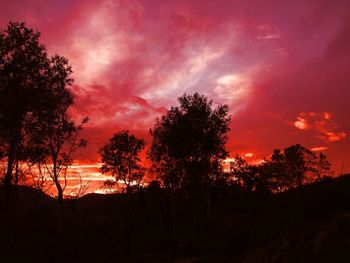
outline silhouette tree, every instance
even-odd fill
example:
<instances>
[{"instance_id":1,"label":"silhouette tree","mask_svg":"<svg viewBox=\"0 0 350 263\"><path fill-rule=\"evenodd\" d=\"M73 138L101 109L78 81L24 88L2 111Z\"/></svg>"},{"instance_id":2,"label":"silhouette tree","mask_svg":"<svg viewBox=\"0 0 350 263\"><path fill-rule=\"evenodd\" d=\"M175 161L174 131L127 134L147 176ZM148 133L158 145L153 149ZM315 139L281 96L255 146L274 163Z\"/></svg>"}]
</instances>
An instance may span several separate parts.
<instances>
[{"instance_id":1,"label":"silhouette tree","mask_svg":"<svg viewBox=\"0 0 350 263\"><path fill-rule=\"evenodd\" d=\"M50 58L47 55L45 47L39 43L40 33L26 27L24 23L10 22L5 30L0 31L0 150L2 157L7 163L4 181L5 186L10 186L13 182L13 174L18 178L19 162L28 161L32 163L42 159L44 149L46 144L45 139L49 130L53 134L53 129L57 123L61 123L67 109L73 102L72 94L67 88L73 81L70 77L72 72L67 60L63 57L56 55ZM65 125L66 129L70 124Z\"/></svg>"},{"instance_id":2,"label":"silhouette tree","mask_svg":"<svg viewBox=\"0 0 350 263\"><path fill-rule=\"evenodd\" d=\"M192 95L185 94L177 99L181 105L177 107L171 107L167 114L158 119L153 129L150 131L153 138L151 147L148 153L148 158L153 161L152 168L167 189L171 191L180 190L187 192L191 198L193 214L194 230L199 232L199 224L203 223L207 225L209 218L209 210L210 206L209 189L210 185L219 174L222 159L226 158L228 154L224 147L227 140L227 133L229 129L230 116L228 116L228 105L220 105L213 109L213 102L202 95L196 93Z\"/></svg>"},{"instance_id":3,"label":"silhouette tree","mask_svg":"<svg viewBox=\"0 0 350 263\"><path fill-rule=\"evenodd\" d=\"M323 152L317 155L310 150L298 144L287 147L282 151L276 148L272 154L270 159L265 158L263 162L257 165L250 165L238 155L235 162L231 164L231 174L244 186L251 190L264 189L264 190L268 189L273 192L283 191L291 188L296 187L332 176L331 166Z\"/></svg>"},{"instance_id":4,"label":"silhouette tree","mask_svg":"<svg viewBox=\"0 0 350 263\"><path fill-rule=\"evenodd\" d=\"M245 188L250 191L267 191L268 186L265 181L266 176L264 176L262 167L259 165L250 164L239 155L236 155L233 162L230 163L231 183L236 184Z\"/></svg>"},{"instance_id":5,"label":"silhouette tree","mask_svg":"<svg viewBox=\"0 0 350 263\"><path fill-rule=\"evenodd\" d=\"M146 170L139 164L140 160L139 155L140 151L144 149L145 143L143 139L140 139L133 135L130 135L128 130L124 130L115 134L110 138L109 143L102 147L99 152L101 155L103 164L100 170L103 173L109 172L115 177L117 181L122 180L126 187L126 191L130 193L133 185L139 186Z\"/></svg>"},{"instance_id":6,"label":"silhouette tree","mask_svg":"<svg viewBox=\"0 0 350 263\"><path fill-rule=\"evenodd\" d=\"M72 93L68 87L72 85L73 81L71 77L72 71L67 59L60 56L56 55L48 59L46 70L43 74L45 78L47 89L40 95L44 98L40 110L40 115L32 129L33 133L32 143L33 147L30 156L30 161L39 165L49 176L57 189L59 203L62 204L63 200L63 194L66 184L66 178L68 169L72 162L72 156L77 149L86 146L87 141L83 139L78 140L78 136L84 125L89 120L85 117L80 125L76 125L68 114L68 110L72 106L74 102ZM59 181L64 180L64 185Z\"/></svg>"},{"instance_id":7,"label":"silhouette tree","mask_svg":"<svg viewBox=\"0 0 350 263\"><path fill-rule=\"evenodd\" d=\"M227 140L227 133L229 130L230 117L228 115L228 105L223 105L219 106L213 110L213 102L208 100L206 97L196 93L192 95L185 94L178 98L180 105L179 107L172 107L162 119L157 119L157 123L150 132L153 137L152 144L148 153L148 157L153 161L153 169L162 180L165 186L171 188L185 188L198 187L203 184L208 184L217 171L222 159L226 158L228 154L224 147Z\"/></svg>"},{"instance_id":8,"label":"silhouette tree","mask_svg":"<svg viewBox=\"0 0 350 263\"><path fill-rule=\"evenodd\" d=\"M108 179L103 182L103 187L107 188L107 191L111 193L113 192L113 188L117 183L116 181L111 179Z\"/></svg>"},{"instance_id":9,"label":"silhouette tree","mask_svg":"<svg viewBox=\"0 0 350 263\"><path fill-rule=\"evenodd\" d=\"M252 189L253 188L252 183L253 178L251 177L250 166L247 161L243 159L240 155L237 154L234 158L234 161L230 162L230 172L232 176L231 180L233 184L237 183L237 184L246 186L250 189Z\"/></svg>"},{"instance_id":10,"label":"silhouette tree","mask_svg":"<svg viewBox=\"0 0 350 263\"><path fill-rule=\"evenodd\" d=\"M67 114L68 107L64 107L61 105L55 113L61 116L52 119L48 119L43 124L41 133L39 133L41 145L37 148L41 150L41 153L36 161L41 167L43 167L52 180L57 190L58 200L61 205L63 204L64 191L67 184L67 172L73 161L73 155L78 149L86 146L88 142L84 139L79 139L79 134L82 129L84 124L88 122L88 117L84 118L81 124L77 125L71 120ZM63 179L64 183L60 183Z\"/></svg>"},{"instance_id":11,"label":"silhouette tree","mask_svg":"<svg viewBox=\"0 0 350 263\"><path fill-rule=\"evenodd\" d=\"M26 159L26 149L31 140L31 134L28 130L38 116L41 102L41 93L45 88L45 78L43 75L47 68L47 55L44 47L39 42L39 33L25 27L24 23L18 23L10 22L5 30L0 31L0 132L0 139L3 156L6 160L7 164L7 170L5 174L4 182L7 186L11 185L13 172L17 166L18 161Z\"/></svg>"},{"instance_id":12,"label":"silhouette tree","mask_svg":"<svg viewBox=\"0 0 350 263\"><path fill-rule=\"evenodd\" d=\"M109 172L115 177L117 181L121 180L125 185L128 201L128 208L129 208L126 220L123 224L124 230L124 241L125 251L128 253L132 253L134 242L134 226L135 214L132 197L132 191L135 185L138 187L145 173L145 169L140 164L139 154L145 148L145 143L143 139L139 139L134 135L130 135L128 130L122 130L112 136L107 144L102 147L99 151L101 155L101 160L103 164L100 170L103 173Z\"/></svg>"},{"instance_id":13,"label":"silhouette tree","mask_svg":"<svg viewBox=\"0 0 350 263\"><path fill-rule=\"evenodd\" d=\"M314 176L319 180L320 180L331 177L335 174L334 173L331 169L331 164L328 160L326 156L326 155L321 152L318 156L318 160L316 164L316 166L314 170Z\"/></svg>"},{"instance_id":14,"label":"silhouette tree","mask_svg":"<svg viewBox=\"0 0 350 263\"><path fill-rule=\"evenodd\" d=\"M283 151L275 150L271 157L271 160L266 163L270 165L274 173L274 176L279 188L289 188L299 186L307 182L308 177L314 174L317 170L316 163L317 165L317 157L315 153L304 147L298 144L287 147Z\"/></svg>"}]
</instances>

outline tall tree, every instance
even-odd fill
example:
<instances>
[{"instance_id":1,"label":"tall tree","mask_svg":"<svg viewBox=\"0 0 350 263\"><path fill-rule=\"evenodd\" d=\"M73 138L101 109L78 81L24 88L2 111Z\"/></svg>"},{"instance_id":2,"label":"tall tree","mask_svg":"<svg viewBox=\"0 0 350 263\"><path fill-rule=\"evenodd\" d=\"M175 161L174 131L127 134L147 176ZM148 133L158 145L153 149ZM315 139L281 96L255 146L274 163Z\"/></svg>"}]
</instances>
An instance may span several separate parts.
<instances>
[{"instance_id":1,"label":"tall tree","mask_svg":"<svg viewBox=\"0 0 350 263\"><path fill-rule=\"evenodd\" d=\"M67 184L67 172L73 161L73 155L78 149L86 146L88 142L84 139L79 139L79 134L82 129L84 124L89 120L86 116L80 125L76 125L67 115L66 108L62 108L60 112L55 112L61 116L57 116L52 120L47 120L48 122L43 124L42 129L42 133L40 133L40 140L43 144L37 149L41 149L41 154L36 162L37 162L41 169L44 169L45 173L50 176L57 190L57 194L58 200L61 205L63 204L64 191Z\"/></svg>"},{"instance_id":2,"label":"tall tree","mask_svg":"<svg viewBox=\"0 0 350 263\"><path fill-rule=\"evenodd\" d=\"M7 167L4 182L7 186L11 185L13 177L13 172L17 166L17 162L27 158L26 148L31 140L31 133L29 129L39 114L41 105L43 103L41 95L46 88L44 75L48 67L48 61L46 52L44 46L39 43L39 33L27 28L23 23L10 22L5 30L0 30L0 131L0 140L4 158L7 160Z\"/></svg>"},{"instance_id":3,"label":"tall tree","mask_svg":"<svg viewBox=\"0 0 350 263\"><path fill-rule=\"evenodd\" d=\"M69 108L73 105L74 102L72 93L68 87L72 85L73 81L71 77L72 71L67 59L59 55L55 55L48 60L48 65L44 74L47 88L45 89L46 93L41 93L43 102L41 106L39 117L32 129L34 135L32 141L32 151L30 157L32 162L37 162L51 178L57 190L58 201L61 205L63 202L63 192L66 185L66 178L68 169L73 160L72 157L75 151L82 147L86 147L87 140L77 138L85 123L89 120L86 116L79 126L72 120L68 113ZM64 183L60 183L63 179Z\"/></svg>"},{"instance_id":4,"label":"tall tree","mask_svg":"<svg viewBox=\"0 0 350 263\"><path fill-rule=\"evenodd\" d=\"M181 105L177 107L171 107L167 114L158 119L156 124L150 132L153 138L151 146L147 156L153 161L153 169L159 176L165 186L172 188L186 188L197 187L201 185L209 183L213 175L217 172L220 161L227 157L228 153L224 147L227 140L227 133L229 129L230 116L228 116L228 105L220 105L213 109L213 102L202 95L196 93L192 95L185 94L177 99Z\"/></svg>"},{"instance_id":5,"label":"tall tree","mask_svg":"<svg viewBox=\"0 0 350 263\"><path fill-rule=\"evenodd\" d=\"M134 184L138 187L144 175L145 171L144 167L140 163L139 153L145 148L145 143L143 139L139 139L135 135L131 134L126 130L122 130L112 136L107 144L102 147L99 151L101 155L101 160L103 164L100 170L103 174L107 172L116 178L116 182L120 180L124 183L128 199L128 205L129 209L126 221L124 225L124 245L127 252L131 253L133 248L134 238L134 226L135 212L133 207L132 192Z\"/></svg>"},{"instance_id":6,"label":"tall tree","mask_svg":"<svg viewBox=\"0 0 350 263\"><path fill-rule=\"evenodd\" d=\"M144 175L145 170L140 163L139 153L145 148L145 143L143 139L138 139L135 135L129 134L129 131L124 130L115 134L109 139L109 143L103 146L99 151L101 155L103 164L100 170L103 173L109 172L118 180L123 181L126 187L126 190L129 194L133 184L139 185Z\"/></svg>"},{"instance_id":7,"label":"tall tree","mask_svg":"<svg viewBox=\"0 0 350 263\"><path fill-rule=\"evenodd\" d=\"M220 105L214 108L213 102L202 95L196 93L192 95L185 94L178 98L180 105L176 107L171 107L167 114L158 119L153 129L150 131L153 138L151 147L148 153L149 159L153 162L152 167L163 183L170 191L177 190L185 191L190 197L192 205L193 215L193 231L200 231L200 225L209 225L210 203L209 188L214 179L220 174L221 161L229 155L224 146L227 140L227 133L229 129L230 116L228 116L228 105Z\"/></svg>"},{"instance_id":8,"label":"tall tree","mask_svg":"<svg viewBox=\"0 0 350 263\"><path fill-rule=\"evenodd\" d=\"M5 186L10 186L13 182L13 174L18 175L18 163L22 161L36 162L49 152L45 146L49 147L47 142L49 134L60 133L58 130L62 125L66 128L72 124L68 118L67 113L68 108L73 104L73 98L71 92L68 88L74 81L71 77L72 71L66 58L56 55L49 58L43 45L39 43L40 33L26 27L24 23L10 22L5 30L0 31L0 146L2 157L8 162L4 180Z\"/></svg>"}]
</instances>

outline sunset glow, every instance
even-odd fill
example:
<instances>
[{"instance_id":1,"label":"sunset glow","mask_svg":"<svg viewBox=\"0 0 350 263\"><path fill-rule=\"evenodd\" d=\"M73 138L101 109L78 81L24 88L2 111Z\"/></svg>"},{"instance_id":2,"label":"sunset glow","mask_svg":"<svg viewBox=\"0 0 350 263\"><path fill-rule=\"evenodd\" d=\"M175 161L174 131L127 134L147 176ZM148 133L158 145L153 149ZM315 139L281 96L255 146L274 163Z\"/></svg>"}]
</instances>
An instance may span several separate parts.
<instances>
[{"instance_id":1,"label":"sunset glow","mask_svg":"<svg viewBox=\"0 0 350 263\"><path fill-rule=\"evenodd\" d=\"M146 149L151 141L149 130L155 123L156 118L161 116L172 106L177 104L177 98L184 93L198 92L211 98L215 104L229 104L232 120L227 147L232 161L235 154L239 154L251 162L257 162L270 155L274 148L283 148L296 143L301 143L313 151L326 153L336 173L350 171L350 110L349 106L350 92L350 47L349 43L350 10L348 1L340 1L336 6L317 1L264 1L266 5L261 5L261 1L226 1L163 0L147 1L140 0L120 1L101 0L23 1L2 1L0 12L0 25L3 29L9 20L22 21L41 32L41 40L46 46L50 54L58 53L68 58L73 68L75 83L71 89L75 95L75 104L70 112L77 121L88 115L90 120L80 135L88 140L88 146L76 153L76 162L71 168L68 180L88 182L90 186L89 192L106 193L103 182L113 177L99 172L101 165L98 151L113 133L125 128L146 140ZM145 152L142 153L143 161L147 165Z\"/></svg>"}]
</instances>

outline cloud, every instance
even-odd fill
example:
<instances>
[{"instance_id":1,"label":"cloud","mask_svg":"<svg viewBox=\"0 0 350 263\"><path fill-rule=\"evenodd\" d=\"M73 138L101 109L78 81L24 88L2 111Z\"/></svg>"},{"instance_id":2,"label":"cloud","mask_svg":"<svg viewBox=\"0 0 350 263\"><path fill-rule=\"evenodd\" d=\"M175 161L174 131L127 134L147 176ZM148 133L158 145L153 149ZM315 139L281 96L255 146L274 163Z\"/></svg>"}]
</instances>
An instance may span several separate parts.
<instances>
[{"instance_id":1,"label":"cloud","mask_svg":"<svg viewBox=\"0 0 350 263\"><path fill-rule=\"evenodd\" d=\"M319 137L322 139L326 142L336 142L342 140L346 137L346 133L344 132L336 132L324 131L324 135Z\"/></svg>"},{"instance_id":2,"label":"cloud","mask_svg":"<svg viewBox=\"0 0 350 263\"><path fill-rule=\"evenodd\" d=\"M320 146L318 147L314 147L310 148L310 150L316 152L321 151L325 151L329 148L325 146Z\"/></svg>"},{"instance_id":3,"label":"cloud","mask_svg":"<svg viewBox=\"0 0 350 263\"><path fill-rule=\"evenodd\" d=\"M301 112L294 123L294 125L297 129L304 130L312 130L316 132L316 137L321 139L327 143L336 142L342 140L346 137L346 133L343 131L338 131L338 126L332 119L333 115L328 112L319 113L311 112Z\"/></svg>"},{"instance_id":4,"label":"cloud","mask_svg":"<svg viewBox=\"0 0 350 263\"><path fill-rule=\"evenodd\" d=\"M306 119L302 117L298 116L296 121L294 122L294 126L299 129L304 130L309 128L309 126Z\"/></svg>"}]
</instances>

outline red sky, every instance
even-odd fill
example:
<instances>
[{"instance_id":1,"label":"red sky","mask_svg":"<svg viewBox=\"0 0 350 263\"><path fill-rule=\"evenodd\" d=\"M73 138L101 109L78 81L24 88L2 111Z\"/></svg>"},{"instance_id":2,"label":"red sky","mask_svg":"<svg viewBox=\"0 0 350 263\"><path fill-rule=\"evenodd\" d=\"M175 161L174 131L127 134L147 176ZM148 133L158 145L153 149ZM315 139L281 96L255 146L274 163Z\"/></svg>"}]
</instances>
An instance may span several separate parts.
<instances>
[{"instance_id":1,"label":"red sky","mask_svg":"<svg viewBox=\"0 0 350 263\"><path fill-rule=\"evenodd\" d=\"M82 162L98 162L97 149L102 146L113 133L123 129L128 129L150 142L148 131L154 125L155 119L177 102L176 98L184 93L198 92L206 95L218 104L225 103L229 104L232 116L232 122L228 149L231 155L253 153L252 159L259 159L270 154L274 148L283 148L296 143L325 152L333 164L334 171L339 172L343 160L344 170L350 172L350 44L350 1L322 1L318 0L302 1L259 0L245 1L213 0L122 0L118 1L96 0L62 0L58 1L38 0L13 1L0 0L0 25L3 29L9 20L22 21L42 32L42 40L50 54L58 53L68 58L74 69L76 104L72 112L77 119L88 114L90 121L83 134L89 141L89 146L78 154Z\"/></svg>"}]
</instances>

